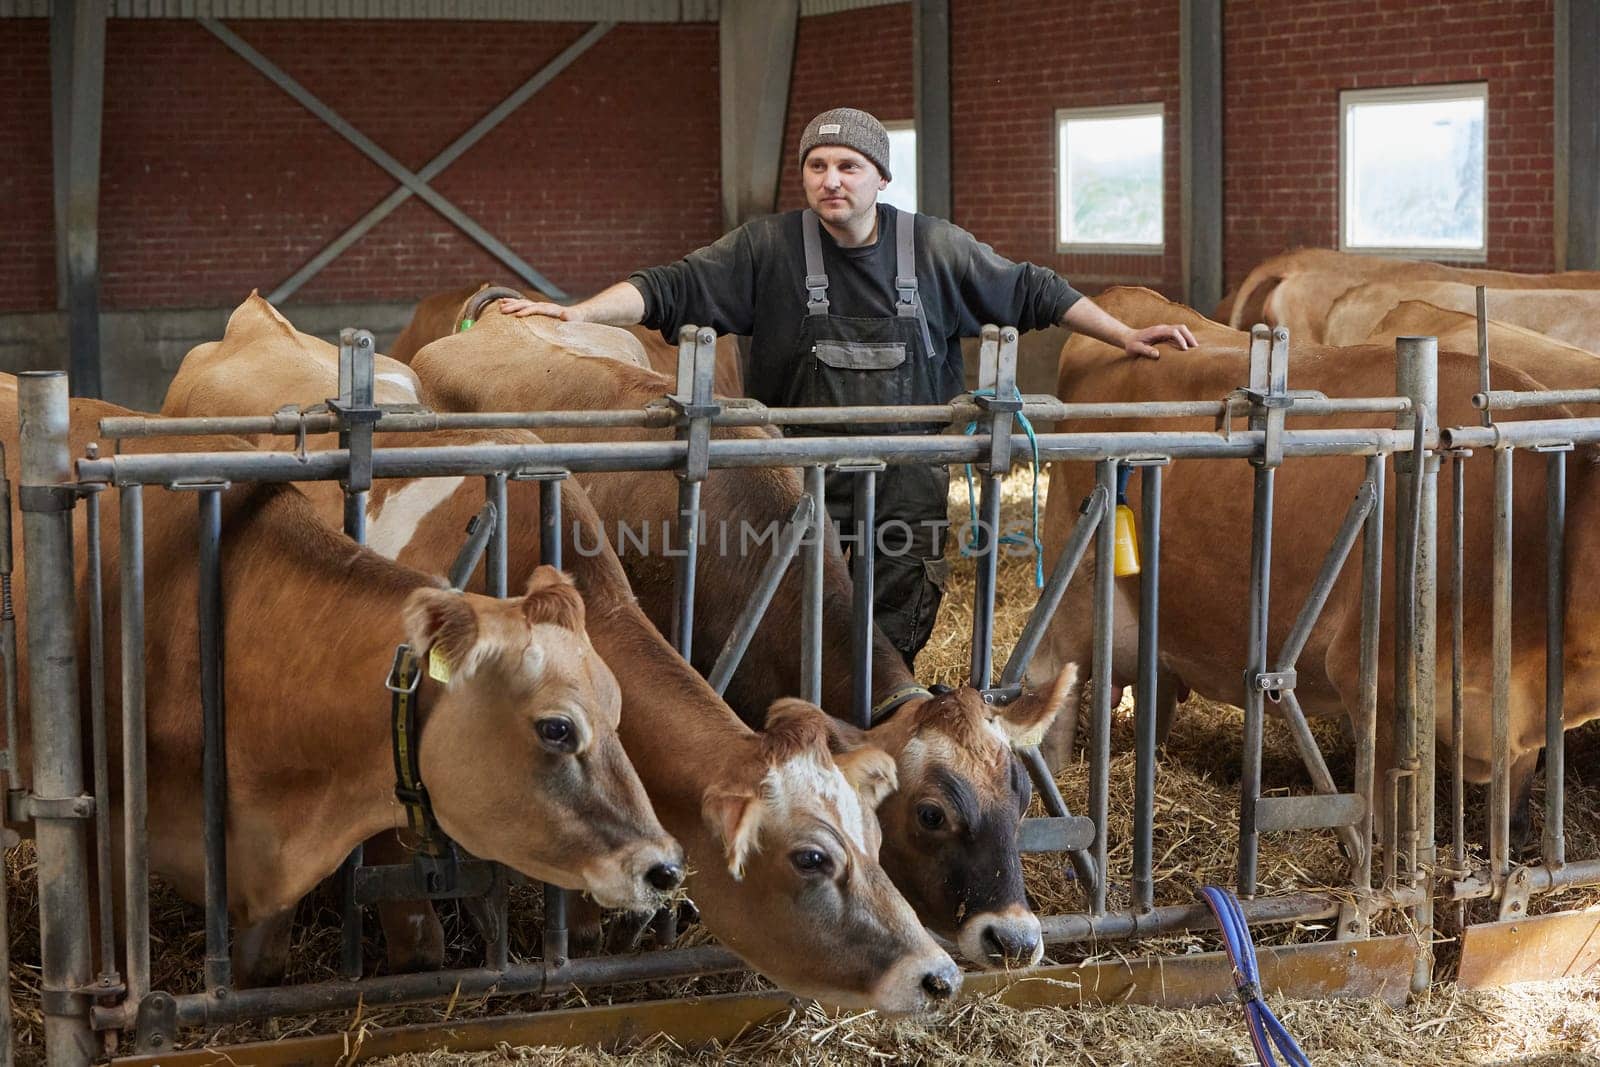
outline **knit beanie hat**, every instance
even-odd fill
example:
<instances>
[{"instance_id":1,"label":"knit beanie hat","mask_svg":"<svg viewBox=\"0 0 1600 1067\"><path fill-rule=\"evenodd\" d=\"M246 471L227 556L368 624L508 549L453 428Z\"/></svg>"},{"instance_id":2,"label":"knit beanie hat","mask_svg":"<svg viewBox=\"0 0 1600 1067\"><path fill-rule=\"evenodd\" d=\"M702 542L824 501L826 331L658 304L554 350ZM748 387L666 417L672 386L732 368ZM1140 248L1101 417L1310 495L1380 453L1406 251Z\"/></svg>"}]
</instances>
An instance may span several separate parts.
<instances>
[{"instance_id":1,"label":"knit beanie hat","mask_svg":"<svg viewBox=\"0 0 1600 1067\"><path fill-rule=\"evenodd\" d=\"M875 117L864 111L852 108L836 108L824 112L812 119L805 129L800 140L799 157L802 167L810 150L820 146L843 146L858 152L874 164L885 181L891 178L889 167L889 141L886 129Z\"/></svg>"}]
</instances>

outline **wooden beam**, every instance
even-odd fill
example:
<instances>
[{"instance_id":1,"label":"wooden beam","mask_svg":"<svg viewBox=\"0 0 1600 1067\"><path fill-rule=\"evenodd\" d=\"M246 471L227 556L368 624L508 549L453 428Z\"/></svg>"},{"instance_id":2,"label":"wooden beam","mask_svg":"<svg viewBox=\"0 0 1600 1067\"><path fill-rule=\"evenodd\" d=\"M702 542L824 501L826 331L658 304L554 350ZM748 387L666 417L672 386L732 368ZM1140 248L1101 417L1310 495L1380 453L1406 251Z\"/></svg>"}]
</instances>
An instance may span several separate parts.
<instances>
[{"instance_id":1,"label":"wooden beam","mask_svg":"<svg viewBox=\"0 0 1600 1067\"><path fill-rule=\"evenodd\" d=\"M721 183L724 227L731 229L752 218L775 211L780 178L795 171L782 159L795 38L799 15L799 0L722 0L719 24L721 155Z\"/></svg>"},{"instance_id":2,"label":"wooden beam","mask_svg":"<svg viewBox=\"0 0 1600 1067\"><path fill-rule=\"evenodd\" d=\"M1180 136L1182 276L1184 301L1209 316L1223 294L1223 245L1222 0L1180 0Z\"/></svg>"},{"instance_id":3,"label":"wooden beam","mask_svg":"<svg viewBox=\"0 0 1600 1067\"><path fill-rule=\"evenodd\" d=\"M949 0L913 0L914 78L914 115L916 127L917 176L917 203L919 212L950 219L953 212L950 68L950 25Z\"/></svg>"}]
</instances>

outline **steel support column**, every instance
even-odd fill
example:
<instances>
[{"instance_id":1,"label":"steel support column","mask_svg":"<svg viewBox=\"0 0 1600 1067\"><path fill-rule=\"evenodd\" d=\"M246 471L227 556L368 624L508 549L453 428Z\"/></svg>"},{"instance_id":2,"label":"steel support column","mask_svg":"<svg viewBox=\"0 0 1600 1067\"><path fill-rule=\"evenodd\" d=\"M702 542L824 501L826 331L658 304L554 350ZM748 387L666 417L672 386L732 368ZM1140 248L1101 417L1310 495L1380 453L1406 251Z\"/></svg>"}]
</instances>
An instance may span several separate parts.
<instances>
[{"instance_id":1,"label":"steel support column","mask_svg":"<svg viewBox=\"0 0 1600 1067\"><path fill-rule=\"evenodd\" d=\"M1592 104L1600 94L1600 55L1592 45L1600 33L1600 7L1591 0L1557 0L1555 23L1555 150L1556 218L1555 237L1558 267L1569 269L1600 269L1600 116Z\"/></svg>"},{"instance_id":2,"label":"steel support column","mask_svg":"<svg viewBox=\"0 0 1600 1067\"><path fill-rule=\"evenodd\" d=\"M1184 301L1208 313L1221 299L1223 272L1222 216L1223 210L1222 36L1222 0L1180 0L1180 86L1181 249Z\"/></svg>"},{"instance_id":3,"label":"steel support column","mask_svg":"<svg viewBox=\"0 0 1600 1067\"><path fill-rule=\"evenodd\" d=\"M780 177L787 169L782 156L799 7L799 0L722 0L719 18L719 61L721 124L721 184L724 227L731 229L752 218L775 211Z\"/></svg>"},{"instance_id":4,"label":"steel support column","mask_svg":"<svg viewBox=\"0 0 1600 1067\"><path fill-rule=\"evenodd\" d=\"M952 149L950 71L950 0L913 0L914 61L913 67L914 117L916 136L917 206L921 212L949 218L953 211L951 169Z\"/></svg>"},{"instance_id":5,"label":"steel support column","mask_svg":"<svg viewBox=\"0 0 1600 1067\"><path fill-rule=\"evenodd\" d=\"M104 64L106 4L87 0L57 0L52 11L51 42L58 304L68 311L70 390L75 396L101 396L100 306L98 256L98 215Z\"/></svg>"}]
</instances>

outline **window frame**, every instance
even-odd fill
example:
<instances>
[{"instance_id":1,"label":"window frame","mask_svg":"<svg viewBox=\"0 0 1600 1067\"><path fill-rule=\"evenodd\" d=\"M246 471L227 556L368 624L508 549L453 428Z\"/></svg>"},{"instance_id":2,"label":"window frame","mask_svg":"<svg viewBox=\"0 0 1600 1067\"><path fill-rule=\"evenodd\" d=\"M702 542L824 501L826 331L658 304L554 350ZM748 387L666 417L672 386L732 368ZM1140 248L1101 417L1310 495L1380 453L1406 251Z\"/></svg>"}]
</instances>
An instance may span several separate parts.
<instances>
[{"instance_id":1,"label":"window frame","mask_svg":"<svg viewBox=\"0 0 1600 1067\"><path fill-rule=\"evenodd\" d=\"M1338 228L1339 251L1367 255L1476 263L1486 262L1489 231L1489 156L1490 150L1489 97L1487 81L1341 90L1339 97ZM1480 210L1483 226L1482 242L1475 248L1416 245L1401 246L1352 244L1350 240L1351 215L1349 199L1352 193L1348 167L1350 163L1351 116L1355 106L1376 103L1421 103L1480 99L1483 106L1483 168Z\"/></svg>"},{"instance_id":2,"label":"window frame","mask_svg":"<svg viewBox=\"0 0 1600 1067\"><path fill-rule=\"evenodd\" d=\"M1160 256L1165 254L1168 246L1168 232L1166 224L1166 156L1167 140L1166 105L1164 101L1152 101L1144 103L1098 107L1057 108L1052 125L1054 168L1053 190L1056 250L1058 254L1117 255L1135 255ZM1066 155L1063 144L1064 126L1071 121L1129 117L1157 117L1161 124L1160 149L1158 153L1158 189L1161 239L1154 243L1113 242L1109 243L1063 241L1067 194Z\"/></svg>"},{"instance_id":3,"label":"window frame","mask_svg":"<svg viewBox=\"0 0 1600 1067\"><path fill-rule=\"evenodd\" d=\"M886 131L890 133L909 130L915 135L917 129L915 119L888 120L882 123ZM913 168L913 197L917 203L919 214L921 207L920 182L920 170ZM897 175L891 184L898 183L902 179Z\"/></svg>"}]
</instances>

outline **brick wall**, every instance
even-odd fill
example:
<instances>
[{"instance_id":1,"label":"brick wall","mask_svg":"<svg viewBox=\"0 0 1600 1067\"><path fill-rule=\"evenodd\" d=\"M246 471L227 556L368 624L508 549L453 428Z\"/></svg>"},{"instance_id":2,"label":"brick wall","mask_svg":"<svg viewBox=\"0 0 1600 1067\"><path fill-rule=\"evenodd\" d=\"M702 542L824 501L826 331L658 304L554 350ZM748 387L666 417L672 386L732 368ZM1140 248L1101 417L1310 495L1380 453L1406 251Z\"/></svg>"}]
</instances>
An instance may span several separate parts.
<instances>
[{"instance_id":1,"label":"brick wall","mask_svg":"<svg viewBox=\"0 0 1600 1067\"><path fill-rule=\"evenodd\" d=\"M1179 293L1178 0L1086 0L1065 9L1055 0L953 0L952 53L954 219L1006 255L1052 266L1091 291L1116 280ZM1553 267L1553 0L1312 0L1291 10L1269 0L1229 0L1225 9L1225 274L1233 284L1258 260L1293 246L1337 243L1338 94L1341 89L1479 80L1489 81L1489 265L1531 271ZM101 219L104 298L108 308L199 306L237 301L250 287L271 288L394 188L391 179L194 23L112 19L109 25ZM436 182L439 190L559 284L578 294L595 290L638 264L664 261L717 236L720 218L715 24L620 26ZM233 28L410 167L423 163L582 31L579 24L238 21ZM1165 251L1162 255L1066 256L1056 250L1055 109L1151 102L1165 106ZM0 311L45 309L55 304L49 137L48 25L42 20L7 20L0 36L0 192ZM911 6L895 4L801 21L787 125L780 207L802 203L793 157L803 123L823 108L853 103L891 121L913 117ZM507 273L427 206L413 198L300 292L306 302L410 299L467 278ZM345 63L351 49L372 58L372 71L357 78Z\"/></svg>"},{"instance_id":2,"label":"brick wall","mask_svg":"<svg viewBox=\"0 0 1600 1067\"><path fill-rule=\"evenodd\" d=\"M42 20L7 20L0 27L0 121L0 227L0 310L40 310L54 307L56 285L54 240L48 21Z\"/></svg>"},{"instance_id":3,"label":"brick wall","mask_svg":"<svg viewBox=\"0 0 1600 1067\"><path fill-rule=\"evenodd\" d=\"M103 301L108 308L204 306L237 302L253 287L274 287L395 188L393 179L195 23L113 19L108 25L101 207ZM619 26L440 176L434 188L560 286L576 293L593 291L639 265L672 258L715 237L720 219L715 25ZM232 29L402 163L416 170L584 31L584 25L547 23L319 22L238 21ZM29 161L24 170L1 175L0 231L20 233L20 261L0 269L0 310L39 309L55 302L49 157L47 24L9 20L4 35L0 87L20 78L24 106L0 114L5 156ZM308 302L405 300L480 277L510 278L508 270L421 201L413 197L302 288L296 298ZM656 121L638 121L666 101L673 107ZM351 67L352 54L370 58L367 72Z\"/></svg>"},{"instance_id":4,"label":"brick wall","mask_svg":"<svg viewBox=\"0 0 1600 1067\"><path fill-rule=\"evenodd\" d=\"M1527 271L1553 270L1553 0L1321 0L1287 9L1272 0L1230 0L1224 6L1225 274L1233 285L1259 260L1296 245L1338 246L1339 90L1472 81L1488 81L1488 266Z\"/></svg>"}]
</instances>

